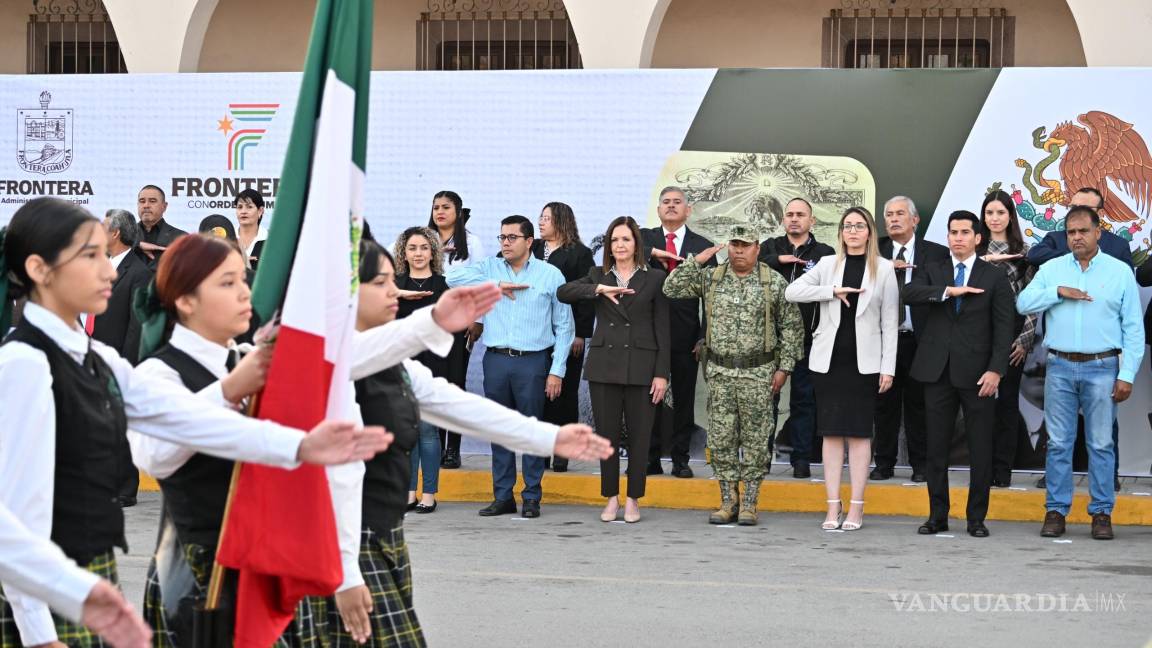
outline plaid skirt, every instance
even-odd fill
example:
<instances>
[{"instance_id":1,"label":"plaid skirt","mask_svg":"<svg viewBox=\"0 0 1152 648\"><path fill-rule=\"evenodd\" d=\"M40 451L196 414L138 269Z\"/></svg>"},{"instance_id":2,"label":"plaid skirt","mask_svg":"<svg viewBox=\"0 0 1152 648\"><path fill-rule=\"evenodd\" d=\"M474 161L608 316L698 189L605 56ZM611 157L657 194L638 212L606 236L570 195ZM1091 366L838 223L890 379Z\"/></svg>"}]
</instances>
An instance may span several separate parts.
<instances>
[{"instance_id":1,"label":"plaid skirt","mask_svg":"<svg viewBox=\"0 0 1152 648\"><path fill-rule=\"evenodd\" d=\"M309 596L298 604L296 616L284 633L273 646L277 648L323 648L322 632L317 626L317 619L323 619L326 613L323 598ZM191 637L181 638L168 626L163 604L155 557L150 562L144 596L144 618L153 628L153 647L158 648L174 648L191 644ZM195 599L200 602L206 599L214 557L214 548L186 543L183 547L185 558L192 571L196 587Z\"/></svg>"},{"instance_id":2,"label":"plaid skirt","mask_svg":"<svg viewBox=\"0 0 1152 648\"><path fill-rule=\"evenodd\" d=\"M58 641L72 648L103 648L108 645L103 640L83 626L65 619L53 613L52 615L55 625ZM0 648L23 648L16 623L10 605L0 592ZM114 554L111 550L98 556L83 567L89 571L100 576L114 584L118 584L118 573Z\"/></svg>"},{"instance_id":3,"label":"plaid skirt","mask_svg":"<svg viewBox=\"0 0 1152 648\"><path fill-rule=\"evenodd\" d=\"M359 561L362 574L373 600L374 609L370 616L372 634L367 644L357 644L346 631L334 598L328 598L328 647L333 648L358 648L362 645L371 648L424 648L426 642L413 606L411 566L401 523L386 534L378 535L368 527L363 528Z\"/></svg>"}]
</instances>

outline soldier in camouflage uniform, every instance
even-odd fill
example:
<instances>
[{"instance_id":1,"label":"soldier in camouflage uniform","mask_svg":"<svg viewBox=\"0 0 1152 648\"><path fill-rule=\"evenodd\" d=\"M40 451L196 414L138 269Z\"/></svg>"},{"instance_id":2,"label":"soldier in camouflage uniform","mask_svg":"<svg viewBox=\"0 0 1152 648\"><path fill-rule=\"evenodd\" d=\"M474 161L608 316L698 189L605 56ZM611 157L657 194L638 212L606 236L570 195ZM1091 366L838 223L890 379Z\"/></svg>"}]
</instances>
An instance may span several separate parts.
<instances>
[{"instance_id":1,"label":"soldier in camouflage uniform","mask_svg":"<svg viewBox=\"0 0 1152 648\"><path fill-rule=\"evenodd\" d=\"M703 265L723 246L716 246L688 259L671 272L663 287L668 298L702 298L706 316L705 345L705 377L710 387L708 443L712 465L721 489L721 508L709 516L709 523L724 524L737 520L740 525L751 526L757 523L757 502L768 459L770 440L775 428L773 396L781 390L796 362L802 357L804 328L798 307L784 299L787 281L758 260L759 236L750 225L734 225L728 235L729 261L711 269ZM738 499L738 484L743 481L743 497Z\"/></svg>"}]
</instances>

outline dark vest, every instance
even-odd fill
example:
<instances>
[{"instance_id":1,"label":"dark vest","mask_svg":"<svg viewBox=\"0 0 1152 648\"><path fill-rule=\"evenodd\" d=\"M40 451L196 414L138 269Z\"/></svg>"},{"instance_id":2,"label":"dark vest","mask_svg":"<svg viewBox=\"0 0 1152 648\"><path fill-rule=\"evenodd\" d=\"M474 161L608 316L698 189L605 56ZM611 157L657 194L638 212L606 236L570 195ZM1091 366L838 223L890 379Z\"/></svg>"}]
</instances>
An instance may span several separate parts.
<instances>
[{"instance_id":1,"label":"dark vest","mask_svg":"<svg viewBox=\"0 0 1152 648\"><path fill-rule=\"evenodd\" d=\"M61 547L67 556L83 566L117 546L127 551L123 513L118 500L118 491L132 467L126 434L127 422L120 388L110 367L90 348L81 366L45 333L24 319L4 342L21 342L41 351L46 355L51 372L56 424L54 490L51 540Z\"/></svg>"},{"instance_id":2,"label":"dark vest","mask_svg":"<svg viewBox=\"0 0 1152 648\"><path fill-rule=\"evenodd\" d=\"M363 490L363 524L378 534L386 534L400 523L406 510L408 486L411 475L410 453L418 442L420 417L418 405L410 385L410 379L402 365L398 365L355 382L356 397L365 425L381 425L394 435L394 440L388 449L367 462Z\"/></svg>"},{"instance_id":3,"label":"dark vest","mask_svg":"<svg viewBox=\"0 0 1152 648\"><path fill-rule=\"evenodd\" d=\"M179 540L185 544L195 544L211 548L216 546L221 529L234 462L198 452L168 478L158 480L164 496L165 507L175 526ZM169 344L154 353L153 357L167 364L179 374L185 387L195 393L217 381L215 375L189 355Z\"/></svg>"}]
</instances>

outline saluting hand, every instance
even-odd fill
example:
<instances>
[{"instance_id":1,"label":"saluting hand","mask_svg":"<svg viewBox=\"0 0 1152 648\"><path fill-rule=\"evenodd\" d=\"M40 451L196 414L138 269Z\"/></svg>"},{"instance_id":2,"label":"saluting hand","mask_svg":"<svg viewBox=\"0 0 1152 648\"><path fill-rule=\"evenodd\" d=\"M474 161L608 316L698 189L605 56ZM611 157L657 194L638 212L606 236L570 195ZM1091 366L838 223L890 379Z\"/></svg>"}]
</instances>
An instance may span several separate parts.
<instances>
[{"instance_id":1,"label":"saluting hand","mask_svg":"<svg viewBox=\"0 0 1152 648\"><path fill-rule=\"evenodd\" d=\"M504 296L512 300L516 300L516 292L529 289L531 285L501 281L499 284L499 288Z\"/></svg>"},{"instance_id":2,"label":"saluting hand","mask_svg":"<svg viewBox=\"0 0 1152 648\"><path fill-rule=\"evenodd\" d=\"M672 261L683 262L684 258L660 248L653 248L651 251L651 257L663 261L674 260Z\"/></svg>"},{"instance_id":3,"label":"saluting hand","mask_svg":"<svg viewBox=\"0 0 1152 648\"><path fill-rule=\"evenodd\" d=\"M986 254L985 256L981 257L983 261L991 263L1010 261L1023 258L1024 254Z\"/></svg>"},{"instance_id":4,"label":"saluting hand","mask_svg":"<svg viewBox=\"0 0 1152 648\"><path fill-rule=\"evenodd\" d=\"M695 258L696 262L701 265L705 264L717 254L723 248L727 247L727 243L722 243L706 249L696 255Z\"/></svg>"},{"instance_id":5,"label":"saluting hand","mask_svg":"<svg viewBox=\"0 0 1152 648\"><path fill-rule=\"evenodd\" d=\"M559 427L553 451L553 455L579 461L606 460L616 451L608 440L595 434L589 426L582 424L570 424Z\"/></svg>"},{"instance_id":6,"label":"saluting hand","mask_svg":"<svg viewBox=\"0 0 1152 648\"><path fill-rule=\"evenodd\" d=\"M1075 288L1064 286L1059 286L1057 292L1058 296L1065 299L1089 301L1093 301L1093 298L1089 294L1082 290Z\"/></svg>"},{"instance_id":7,"label":"saluting hand","mask_svg":"<svg viewBox=\"0 0 1152 648\"><path fill-rule=\"evenodd\" d=\"M969 286L948 286L945 291L946 297L951 297L953 298L969 294L981 294L985 291L983 289Z\"/></svg>"},{"instance_id":8,"label":"saluting hand","mask_svg":"<svg viewBox=\"0 0 1152 648\"><path fill-rule=\"evenodd\" d=\"M81 614L81 623L117 648L147 648L151 645L152 631L119 590L105 580L100 580L92 589L83 604Z\"/></svg>"},{"instance_id":9,"label":"saluting hand","mask_svg":"<svg viewBox=\"0 0 1152 648\"><path fill-rule=\"evenodd\" d=\"M491 310L500 299L501 291L494 283L488 283L479 285L453 288L445 292L433 307L432 314L433 320L444 330L453 333L462 331L470 326L478 319Z\"/></svg>"},{"instance_id":10,"label":"saluting hand","mask_svg":"<svg viewBox=\"0 0 1152 648\"><path fill-rule=\"evenodd\" d=\"M398 293L399 298L409 300L417 300L432 296L434 293L430 291L399 290Z\"/></svg>"},{"instance_id":11,"label":"saluting hand","mask_svg":"<svg viewBox=\"0 0 1152 648\"><path fill-rule=\"evenodd\" d=\"M848 299L848 295L853 294L859 294L864 292L864 288L838 287L834 287L834 297L839 300L845 305L851 305Z\"/></svg>"},{"instance_id":12,"label":"saluting hand","mask_svg":"<svg viewBox=\"0 0 1152 648\"><path fill-rule=\"evenodd\" d=\"M635 290L629 288L599 284L596 289L596 294L603 296L615 304L619 304L618 296L634 294Z\"/></svg>"},{"instance_id":13,"label":"saluting hand","mask_svg":"<svg viewBox=\"0 0 1152 648\"><path fill-rule=\"evenodd\" d=\"M916 266L903 260L895 259L892 262L895 270L914 269Z\"/></svg>"}]
</instances>

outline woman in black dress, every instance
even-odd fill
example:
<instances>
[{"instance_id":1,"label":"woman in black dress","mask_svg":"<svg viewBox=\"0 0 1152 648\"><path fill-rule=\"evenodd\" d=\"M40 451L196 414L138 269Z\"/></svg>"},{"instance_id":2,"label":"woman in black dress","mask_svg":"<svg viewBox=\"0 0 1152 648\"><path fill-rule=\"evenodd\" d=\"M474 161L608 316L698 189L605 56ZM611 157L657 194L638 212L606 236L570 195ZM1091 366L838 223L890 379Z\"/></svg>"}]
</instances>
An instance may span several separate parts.
<instances>
[{"instance_id":1,"label":"woman in black dress","mask_svg":"<svg viewBox=\"0 0 1152 648\"><path fill-rule=\"evenodd\" d=\"M433 305L448 288L443 272L442 252L439 237L428 227L410 227L400 234L394 248L396 282L399 292L397 319L406 317L418 309ZM434 512L437 505L435 496L438 491L438 479L442 460L441 433L437 428L425 422L420 422L418 449L411 454L411 476L409 485L408 508L418 513L425 514ZM442 358L427 350L414 359L430 369L435 377L442 377L452 381L449 371L449 358ZM417 503L417 487L422 465L423 467L423 485L421 498ZM454 349L460 343L459 338L454 344Z\"/></svg>"},{"instance_id":2,"label":"woman in black dress","mask_svg":"<svg viewBox=\"0 0 1152 648\"><path fill-rule=\"evenodd\" d=\"M544 206L538 220L539 236L533 242L531 251L535 258L544 260L560 270L566 283L584 278L595 264L591 250L581 242L573 209L563 202L551 202ZM563 378L560 394L555 400L546 400L542 419L547 422L560 425L579 421L579 391L585 352L585 339L592 337L595 312L592 302L582 302L572 303L575 332L566 374ZM551 461L554 472L567 472L568 460L554 456Z\"/></svg>"},{"instance_id":3,"label":"woman in black dress","mask_svg":"<svg viewBox=\"0 0 1152 648\"><path fill-rule=\"evenodd\" d=\"M817 405L817 432L823 439L823 459L828 506L827 519L821 526L826 530L858 530L862 525L864 494L868 475L876 398L891 387L895 369L899 302L899 292L892 263L879 255L874 219L863 207L852 207L841 217L838 254L822 258L814 268L791 284L785 294L790 302L820 302L820 318L809 357ZM845 517L840 497L841 477L845 444L848 448L851 485L851 505Z\"/></svg>"}]
</instances>

